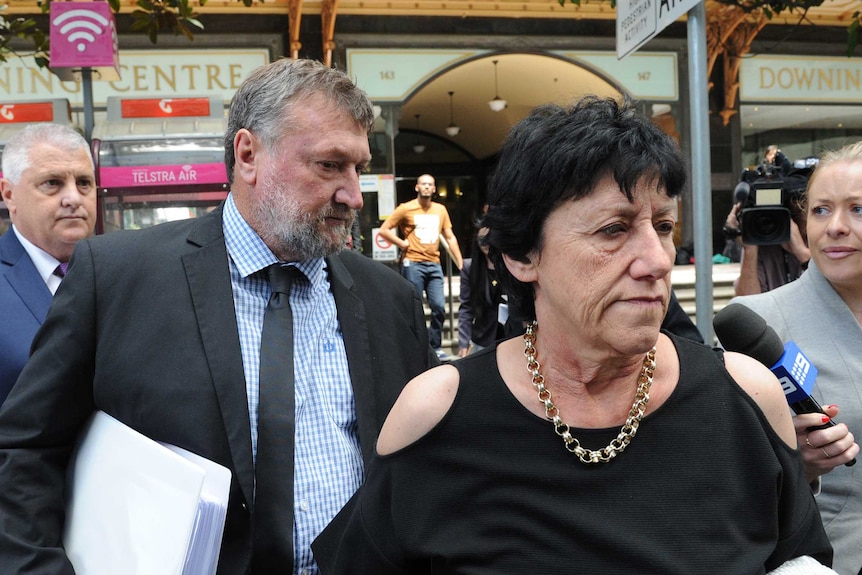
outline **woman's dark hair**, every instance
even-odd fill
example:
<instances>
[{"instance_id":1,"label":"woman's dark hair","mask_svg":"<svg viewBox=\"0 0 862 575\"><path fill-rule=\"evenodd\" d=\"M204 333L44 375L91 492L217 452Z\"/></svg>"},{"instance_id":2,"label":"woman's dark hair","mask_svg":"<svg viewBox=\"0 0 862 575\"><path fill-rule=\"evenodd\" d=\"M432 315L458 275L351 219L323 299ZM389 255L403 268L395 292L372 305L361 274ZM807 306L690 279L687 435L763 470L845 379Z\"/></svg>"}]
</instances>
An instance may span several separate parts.
<instances>
[{"instance_id":1,"label":"woman's dark hair","mask_svg":"<svg viewBox=\"0 0 862 575\"><path fill-rule=\"evenodd\" d=\"M527 319L535 318L533 286L518 281L510 274L503 261L503 253L517 261L529 261L530 254L542 251L544 223L551 212L565 201L574 201L589 195L597 182L607 174L611 174L629 201L633 201L632 191L641 179L647 178L671 197L681 194L686 180L685 163L675 141L647 118L637 112L632 101L587 96L571 106L545 105L537 108L510 131L501 149L496 168L489 181L488 198L489 209L482 222L490 230L485 240L490 248L490 255L506 293Z\"/></svg>"}]
</instances>

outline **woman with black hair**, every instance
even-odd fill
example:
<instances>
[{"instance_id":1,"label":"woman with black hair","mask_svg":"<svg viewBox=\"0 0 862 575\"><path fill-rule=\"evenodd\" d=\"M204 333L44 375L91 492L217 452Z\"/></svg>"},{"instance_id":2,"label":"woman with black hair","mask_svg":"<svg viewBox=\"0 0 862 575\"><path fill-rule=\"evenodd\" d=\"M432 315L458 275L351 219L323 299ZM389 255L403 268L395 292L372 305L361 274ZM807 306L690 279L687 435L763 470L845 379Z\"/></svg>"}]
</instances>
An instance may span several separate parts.
<instances>
[{"instance_id":1,"label":"woman with black hair","mask_svg":"<svg viewBox=\"0 0 862 575\"><path fill-rule=\"evenodd\" d=\"M474 353L492 345L496 341L504 336L504 327L500 320L506 320L499 316L499 308L501 304L505 306L505 300L494 265L488 257L488 247L482 243L487 232L487 228L479 228L471 243L471 258L464 260L460 275L460 302L458 322L459 340L459 358Z\"/></svg>"},{"instance_id":2,"label":"woman with black hair","mask_svg":"<svg viewBox=\"0 0 862 575\"><path fill-rule=\"evenodd\" d=\"M617 575L763 574L799 560L806 575L830 570L832 551L806 477L791 416L779 382L767 367L744 355L716 350L661 330L671 297L677 200L685 185L685 163L677 145L630 102L588 97L569 107L547 105L536 109L510 131L488 186L487 246L506 294L517 297L526 332L449 364L430 369L408 383L385 420L364 485L312 545L323 575L462 575L562 573Z\"/></svg>"}]
</instances>

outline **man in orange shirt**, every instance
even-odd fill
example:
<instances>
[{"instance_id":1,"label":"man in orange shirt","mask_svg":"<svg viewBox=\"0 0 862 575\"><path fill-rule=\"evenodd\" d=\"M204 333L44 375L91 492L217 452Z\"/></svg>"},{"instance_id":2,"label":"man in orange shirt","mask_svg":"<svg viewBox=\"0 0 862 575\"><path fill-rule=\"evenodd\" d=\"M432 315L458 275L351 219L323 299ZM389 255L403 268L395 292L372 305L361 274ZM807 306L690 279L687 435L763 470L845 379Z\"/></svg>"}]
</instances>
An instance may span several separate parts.
<instances>
[{"instance_id":1,"label":"man in orange shirt","mask_svg":"<svg viewBox=\"0 0 862 575\"><path fill-rule=\"evenodd\" d=\"M431 313L429 332L430 343L440 360L449 360L449 356L442 348L442 329L445 316L445 304L439 246L441 235L447 243L454 263L460 269L462 265L462 257L446 206L431 200L437 188L434 177L425 173L419 177L415 187L417 198L399 205L381 226L379 234L402 250L401 274L415 286L420 298L426 293Z\"/></svg>"}]
</instances>

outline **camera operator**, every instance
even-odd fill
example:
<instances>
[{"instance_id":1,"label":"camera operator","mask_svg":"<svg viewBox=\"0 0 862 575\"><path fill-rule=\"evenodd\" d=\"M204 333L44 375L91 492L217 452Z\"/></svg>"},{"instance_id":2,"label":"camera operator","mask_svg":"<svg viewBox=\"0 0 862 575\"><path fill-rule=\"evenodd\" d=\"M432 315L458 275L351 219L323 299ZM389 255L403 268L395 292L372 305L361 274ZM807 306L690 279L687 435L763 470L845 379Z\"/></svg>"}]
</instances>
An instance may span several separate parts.
<instances>
[{"instance_id":1,"label":"camera operator","mask_svg":"<svg viewBox=\"0 0 862 575\"><path fill-rule=\"evenodd\" d=\"M791 237L789 242L778 245L763 245L743 244L740 234L734 238L742 248L740 274L735 283L735 295L747 295L765 292L795 280L803 273L810 258L810 252L801 231L805 226L797 223L795 213L790 223ZM737 215L742 205L738 203L733 206L726 220L725 233L732 230L739 234L739 226Z\"/></svg>"},{"instance_id":2,"label":"camera operator","mask_svg":"<svg viewBox=\"0 0 862 575\"><path fill-rule=\"evenodd\" d=\"M805 228L805 211L799 203L810 169L805 169L794 172L790 163L775 145L768 147L764 155L764 163L755 170L746 170L740 183L734 193L734 203L727 217L724 228L725 237L736 242L741 249L741 260L740 275L735 284L735 295L747 295L765 292L795 280L804 272L810 258L807 241L802 232ZM765 181L770 181L786 189L791 188L797 193L790 193L785 206L790 212L788 241L776 244L752 241L744 242L740 222L740 213L748 201L750 187Z\"/></svg>"},{"instance_id":3,"label":"camera operator","mask_svg":"<svg viewBox=\"0 0 862 575\"><path fill-rule=\"evenodd\" d=\"M764 152L763 161L757 170L764 176L778 175L785 176L789 174L792 168L792 165L788 158L782 153L778 146L773 144L768 146Z\"/></svg>"}]
</instances>

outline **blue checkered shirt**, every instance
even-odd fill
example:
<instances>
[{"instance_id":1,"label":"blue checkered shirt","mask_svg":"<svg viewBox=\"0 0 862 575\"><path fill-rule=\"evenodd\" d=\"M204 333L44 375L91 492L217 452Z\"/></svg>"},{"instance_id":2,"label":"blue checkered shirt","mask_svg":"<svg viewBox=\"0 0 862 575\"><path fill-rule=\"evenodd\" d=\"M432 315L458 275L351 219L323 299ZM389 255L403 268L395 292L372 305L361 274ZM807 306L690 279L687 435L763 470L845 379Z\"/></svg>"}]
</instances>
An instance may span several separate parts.
<instances>
[{"instance_id":1,"label":"blue checkered shirt","mask_svg":"<svg viewBox=\"0 0 862 575\"><path fill-rule=\"evenodd\" d=\"M343 338L323 258L295 264L308 280L295 282L289 295L294 321L295 424L294 484L294 564L290 571L286 565L284 572L302 575L319 573L310 548L311 543L358 488L364 477L363 462L359 444L354 400ZM247 392L253 454L256 455L259 388L259 357L263 319L271 289L265 275L257 273L278 260L238 212L231 194L225 202L223 221Z\"/></svg>"}]
</instances>

